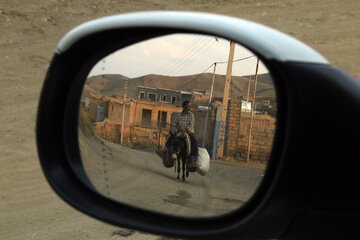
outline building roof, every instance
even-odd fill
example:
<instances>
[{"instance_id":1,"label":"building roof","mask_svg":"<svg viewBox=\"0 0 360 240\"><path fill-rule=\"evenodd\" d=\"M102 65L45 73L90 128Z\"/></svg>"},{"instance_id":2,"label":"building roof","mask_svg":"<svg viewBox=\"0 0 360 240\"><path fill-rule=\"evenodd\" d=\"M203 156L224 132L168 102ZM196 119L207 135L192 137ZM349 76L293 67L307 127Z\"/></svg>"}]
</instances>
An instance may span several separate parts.
<instances>
[{"instance_id":1,"label":"building roof","mask_svg":"<svg viewBox=\"0 0 360 240\"><path fill-rule=\"evenodd\" d=\"M183 94L192 94L192 92L185 91L172 89L162 88L157 88L145 86L137 86L137 88L142 88L154 90L162 90L171 92L175 92Z\"/></svg>"},{"instance_id":2,"label":"building roof","mask_svg":"<svg viewBox=\"0 0 360 240\"><path fill-rule=\"evenodd\" d=\"M166 108L171 108L175 109L179 108L178 106L171 104L167 102L150 101L143 99L128 97L126 97L125 102L121 96L120 97L110 98L109 97L109 101L112 103L123 104L125 103L125 105L131 105L135 103L143 105L155 106L153 105L168 107Z\"/></svg>"}]
</instances>

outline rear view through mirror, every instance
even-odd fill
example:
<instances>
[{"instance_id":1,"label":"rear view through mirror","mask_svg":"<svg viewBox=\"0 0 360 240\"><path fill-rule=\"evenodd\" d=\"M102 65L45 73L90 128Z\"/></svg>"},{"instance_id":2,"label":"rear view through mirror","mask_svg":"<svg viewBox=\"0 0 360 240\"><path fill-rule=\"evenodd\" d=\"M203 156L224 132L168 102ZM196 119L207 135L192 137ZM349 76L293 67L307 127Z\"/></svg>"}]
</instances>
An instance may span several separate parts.
<instances>
[{"instance_id":1,"label":"rear view through mirror","mask_svg":"<svg viewBox=\"0 0 360 240\"><path fill-rule=\"evenodd\" d=\"M230 212L241 207L251 198L262 180L271 153L275 131L277 107L275 86L269 71L256 55L242 46L226 39L215 36L192 34L172 34L148 40L120 49L105 57L94 66L87 77L82 93L80 105L78 128L79 145L83 164L90 181L101 194L114 200L147 209L169 214L192 217L216 216Z\"/></svg>"}]
</instances>

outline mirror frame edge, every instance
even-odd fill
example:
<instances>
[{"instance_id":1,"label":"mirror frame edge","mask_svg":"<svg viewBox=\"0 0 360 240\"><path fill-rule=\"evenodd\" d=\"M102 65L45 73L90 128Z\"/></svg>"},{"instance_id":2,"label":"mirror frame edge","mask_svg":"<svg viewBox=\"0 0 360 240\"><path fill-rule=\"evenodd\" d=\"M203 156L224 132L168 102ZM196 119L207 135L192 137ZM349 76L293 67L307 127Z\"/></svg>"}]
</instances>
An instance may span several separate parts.
<instances>
[{"instance_id":1,"label":"mirror frame edge","mask_svg":"<svg viewBox=\"0 0 360 240\"><path fill-rule=\"evenodd\" d=\"M188 236L209 237L211 233L213 238L219 237L218 235L226 233L230 234L230 230L245 228L260 211L268 201L271 196L272 189L275 188L276 178L281 168L281 148L278 146L284 146L286 135L285 131L287 118L285 113L287 108L286 103L287 98L283 79L284 77L280 70L276 61L262 58L256 51L245 46L258 55L271 73L275 84L278 103L276 132L271 157L264 179L257 190L246 205L238 210L221 216L204 219L176 217L152 212L107 200L103 197L95 196L96 192L88 184L82 185L87 181L78 169L74 171L72 164L68 165L65 171L71 181L71 185L77 186L72 191L81 190L85 195L95 199L97 204L104 201L108 204L113 206L118 205L117 209L125 215L128 214L138 216L148 214L149 219L153 220L155 215L160 219L163 224L169 221L177 221L176 223L157 228L153 224L149 226L144 226L144 220L129 222L130 218L119 219L119 215L109 216L105 217L103 213L99 212L100 206L96 206L91 204L83 205L89 198L86 198L79 201L69 198L67 194L60 190L59 179L55 180L49 173L50 168L55 166L50 166L46 163L46 159L53 157L53 154L48 152L44 155L44 146L49 144L43 139L44 133L44 127L47 123L42 121L44 116L48 114L47 109L48 106L44 106L44 102L59 101L58 103L70 100L69 95L73 96L69 90L81 92L78 86L74 87L74 82L79 83L79 75L78 71L74 69L74 75L68 79L66 88L59 99L50 98L44 94L52 87L50 81L60 82L67 78L60 73L53 73L55 66L59 68L58 61L62 61L65 65L75 62L79 56L71 51L80 50L79 43L85 51L91 46L89 39L90 38L105 32L100 32L81 39L66 52L55 56L53 60L52 66L49 70L42 93L38 114L37 133L39 154L44 171L49 182L59 196L79 210L92 216L110 223L152 232L174 236ZM62 107L65 118L61 132L63 140L62 147L62 158L69 159L69 150L65 150L74 147L67 142L71 137L65 135L68 133L66 125L74 119L69 112L69 106L74 107L74 101L72 100ZM112 36L118 32L126 32L130 29L116 29L107 32ZM209 223L215 221L218 228L210 232L209 228L216 226ZM57 159L57 164L61 164L64 168L64 163L62 159ZM186 32L182 29L171 29L171 31L178 32ZM237 42L242 45L243 44L227 36L220 36ZM163 29L155 28L163 34L167 29ZM222 227L219 227L218 221L225 222ZM84 76L84 72L89 71L86 66L83 72L80 76ZM54 74L62 76L54 80ZM205 31L199 34L206 34L210 35L211 33ZM194 224L200 220L200 225ZM85 59L82 64L89 61ZM66 59L59 60L62 56ZM189 227L193 222L194 227ZM96 43L91 47L97 47ZM168 231L170 227L173 231ZM149 35L150 38L155 35ZM281 128L279 125L281 121Z\"/></svg>"}]
</instances>

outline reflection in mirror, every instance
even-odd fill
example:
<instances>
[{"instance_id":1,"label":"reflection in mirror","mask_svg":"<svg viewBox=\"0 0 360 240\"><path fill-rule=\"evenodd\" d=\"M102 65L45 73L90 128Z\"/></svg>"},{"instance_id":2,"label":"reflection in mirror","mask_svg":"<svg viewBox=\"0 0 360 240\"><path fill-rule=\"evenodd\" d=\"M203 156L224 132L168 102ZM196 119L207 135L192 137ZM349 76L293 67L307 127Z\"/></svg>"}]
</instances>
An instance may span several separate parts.
<instances>
[{"instance_id":1,"label":"reflection in mirror","mask_svg":"<svg viewBox=\"0 0 360 240\"><path fill-rule=\"evenodd\" d=\"M218 37L192 34L173 34L141 42L115 52L105 57L95 65L89 74L83 89L80 105L79 122L79 141L82 160L89 179L100 193L112 199L139 207L169 214L191 217L213 216L227 213L240 207L250 199L262 180L272 147L275 129L276 103L275 88L269 72L262 62L251 52L242 46ZM184 100L188 102L183 109Z\"/></svg>"}]
</instances>

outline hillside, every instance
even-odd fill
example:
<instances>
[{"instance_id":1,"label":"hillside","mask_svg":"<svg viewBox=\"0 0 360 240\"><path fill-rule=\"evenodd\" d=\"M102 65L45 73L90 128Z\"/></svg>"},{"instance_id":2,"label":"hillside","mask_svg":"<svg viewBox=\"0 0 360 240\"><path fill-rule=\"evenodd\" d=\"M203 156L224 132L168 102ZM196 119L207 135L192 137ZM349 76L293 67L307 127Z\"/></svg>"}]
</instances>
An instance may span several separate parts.
<instances>
[{"instance_id":1,"label":"hillside","mask_svg":"<svg viewBox=\"0 0 360 240\"><path fill-rule=\"evenodd\" d=\"M121 75L112 74L108 74L91 77L87 80L83 95L88 95L90 91L107 96L118 95L123 95L124 91L125 80L128 80L128 96L135 97L137 96L136 90L137 86L144 86L158 88L176 89L186 91L191 91L195 89L200 90L211 90L212 74L210 73L206 73L199 75L194 75L175 77L151 74L131 79ZM230 96L238 96L247 95L247 90L250 76L252 80L256 77L252 75L243 77L233 76L231 81ZM263 96L274 96L273 86L270 74L262 74L258 76L257 92L261 92ZM214 96L219 97L223 95L225 80L225 75L216 75L214 87Z\"/></svg>"}]
</instances>

